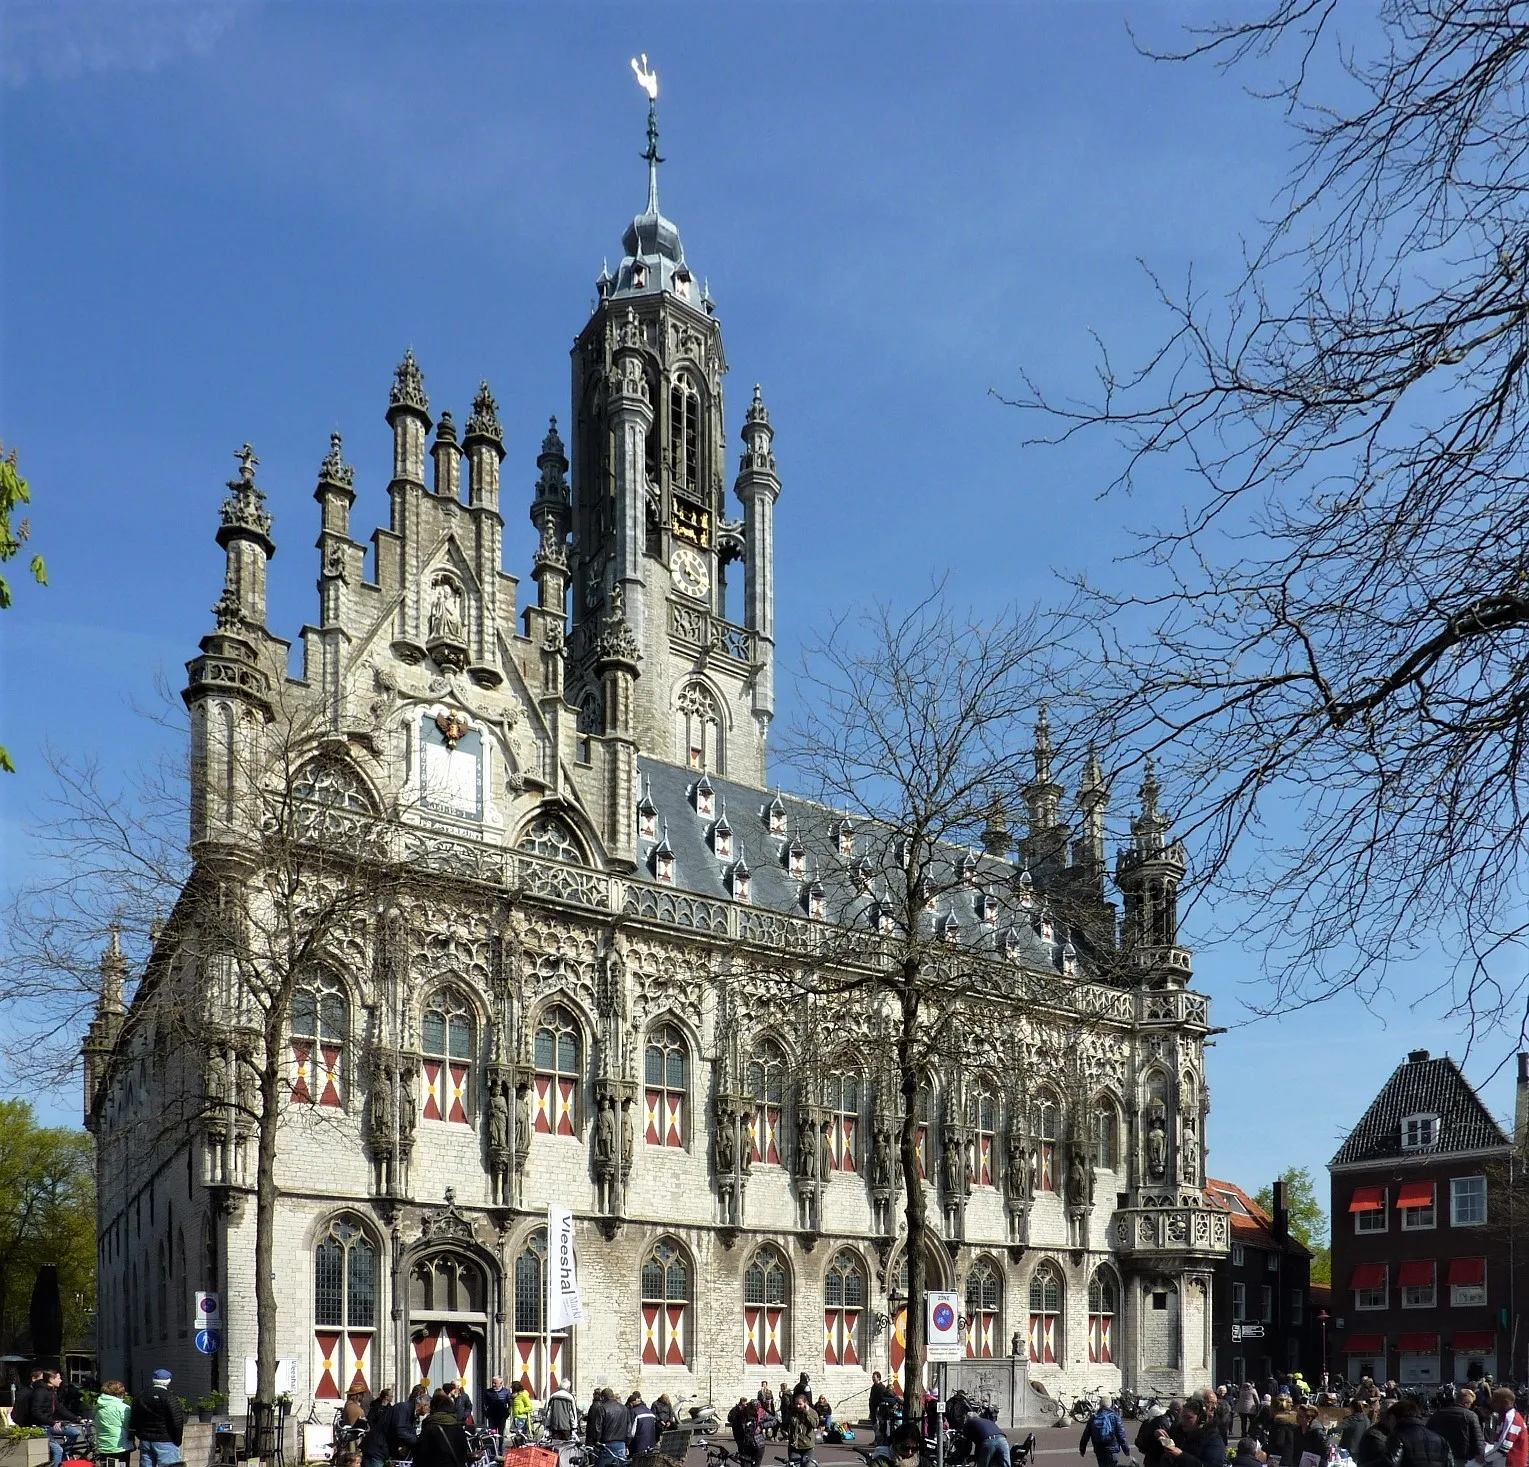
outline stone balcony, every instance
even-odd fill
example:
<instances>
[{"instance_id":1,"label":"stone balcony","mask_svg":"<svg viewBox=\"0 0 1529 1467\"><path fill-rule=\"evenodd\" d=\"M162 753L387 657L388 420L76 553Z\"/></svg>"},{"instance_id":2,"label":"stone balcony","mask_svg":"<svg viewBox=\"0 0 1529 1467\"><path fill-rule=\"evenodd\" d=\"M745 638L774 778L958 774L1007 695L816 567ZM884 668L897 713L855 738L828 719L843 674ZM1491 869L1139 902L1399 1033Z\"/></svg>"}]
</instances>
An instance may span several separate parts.
<instances>
[{"instance_id":1,"label":"stone balcony","mask_svg":"<svg viewBox=\"0 0 1529 1467\"><path fill-rule=\"evenodd\" d=\"M1229 1216L1220 1210L1203 1206L1179 1205L1175 1206L1126 1208L1115 1211L1110 1223L1110 1243L1124 1257L1145 1264L1160 1256L1166 1264L1168 1259L1200 1258L1209 1263L1226 1254L1230 1245Z\"/></svg>"}]
</instances>

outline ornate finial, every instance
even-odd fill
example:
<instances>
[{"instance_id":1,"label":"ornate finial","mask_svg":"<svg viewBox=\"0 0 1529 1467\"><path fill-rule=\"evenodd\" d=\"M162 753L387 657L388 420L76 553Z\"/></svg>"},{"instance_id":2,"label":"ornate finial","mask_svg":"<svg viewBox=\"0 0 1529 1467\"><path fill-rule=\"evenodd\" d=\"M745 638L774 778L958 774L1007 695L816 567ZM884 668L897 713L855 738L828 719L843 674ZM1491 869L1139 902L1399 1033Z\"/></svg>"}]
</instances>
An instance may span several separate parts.
<instances>
[{"instance_id":1,"label":"ornate finial","mask_svg":"<svg viewBox=\"0 0 1529 1467\"><path fill-rule=\"evenodd\" d=\"M770 421L770 415L763 402L761 386L756 383L754 387L752 399L746 413L746 422L751 425L758 424L768 425Z\"/></svg>"},{"instance_id":2,"label":"ornate finial","mask_svg":"<svg viewBox=\"0 0 1529 1467\"><path fill-rule=\"evenodd\" d=\"M990 799L982 838L984 850L989 856L1002 857L1007 854L1012 844L1006 811L1000 794L995 791Z\"/></svg>"},{"instance_id":3,"label":"ornate finial","mask_svg":"<svg viewBox=\"0 0 1529 1467\"><path fill-rule=\"evenodd\" d=\"M442 411L436 431L436 442L455 444L457 440L457 433L452 413L448 411Z\"/></svg>"},{"instance_id":4,"label":"ornate finial","mask_svg":"<svg viewBox=\"0 0 1529 1467\"><path fill-rule=\"evenodd\" d=\"M1052 776L1052 761L1054 752L1051 736L1048 705L1044 702L1040 705L1035 732L1034 756L1035 760L1036 780L1040 783L1050 783Z\"/></svg>"},{"instance_id":5,"label":"ornate finial","mask_svg":"<svg viewBox=\"0 0 1529 1467\"><path fill-rule=\"evenodd\" d=\"M619 661L636 665L640 657L635 632L624 616L624 591L619 581L611 590L598 641L599 658L603 661Z\"/></svg>"},{"instance_id":6,"label":"ornate finial","mask_svg":"<svg viewBox=\"0 0 1529 1467\"><path fill-rule=\"evenodd\" d=\"M496 442L502 442L502 428L497 403L486 380L482 380L475 398L467 426L467 437L479 436L491 438Z\"/></svg>"},{"instance_id":7,"label":"ornate finial","mask_svg":"<svg viewBox=\"0 0 1529 1467\"><path fill-rule=\"evenodd\" d=\"M238 600L233 588L226 585L220 597L212 608L218 631L231 631L239 626L241 619Z\"/></svg>"},{"instance_id":8,"label":"ornate finial","mask_svg":"<svg viewBox=\"0 0 1529 1467\"><path fill-rule=\"evenodd\" d=\"M234 457L240 462L240 472L239 483L253 486L255 481L254 468L260 462L249 443L245 441L240 450L235 451ZM230 481L230 487L237 487L234 481Z\"/></svg>"},{"instance_id":9,"label":"ornate finial","mask_svg":"<svg viewBox=\"0 0 1529 1467\"><path fill-rule=\"evenodd\" d=\"M619 335L619 346L636 348L641 345L642 338L636 314L634 308L628 307L626 314L621 324Z\"/></svg>"},{"instance_id":10,"label":"ornate finial","mask_svg":"<svg viewBox=\"0 0 1529 1467\"><path fill-rule=\"evenodd\" d=\"M1158 802L1160 794L1160 786L1155 774L1153 762L1149 755L1145 762L1145 771L1143 783L1140 790L1142 820L1158 820L1159 816Z\"/></svg>"},{"instance_id":11,"label":"ornate finial","mask_svg":"<svg viewBox=\"0 0 1529 1467\"><path fill-rule=\"evenodd\" d=\"M428 414L428 398L425 392L422 374L410 347L395 372L395 379L390 392L390 406L412 408Z\"/></svg>"},{"instance_id":12,"label":"ornate finial","mask_svg":"<svg viewBox=\"0 0 1529 1467\"><path fill-rule=\"evenodd\" d=\"M320 470L320 480L347 488L353 487L354 477L354 469L344 461L342 454L342 438L339 431L331 432L329 452L322 462Z\"/></svg>"},{"instance_id":13,"label":"ornate finial","mask_svg":"<svg viewBox=\"0 0 1529 1467\"><path fill-rule=\"evenodd\" d=\"M649 101L647 136L647 149L642 156L649 166L649 193L646 213L653 215L658 214L658 198L657 175L658 165L665 161L658 153L658 128L656 110L656 100L658 93L658 79L655 71L649 67L645 52L641 57L632 59L631 66L641 88L647 94Z\"/></svg>"},{"instance_id":14,"label":"ornate finial","mask_svg":"<svg viewBox=\"0 0 1529 1467\"><path fill-rule=\"evenodd\" d=\"M1103 791L1105 786L1103 771L1097 753L1096 745L1091 743L1088 748L1081 788L1085 795Z\"/></svg>"},{"instance_id":15,"label":"ornate finial","mask_svg":"<svg viewBox=\"0 0 1529 1467\"><path fill-rule=\"evenodd\" d=\"M225 545L240 532L248 532L267 543L269 555L275 549L268 544L273 517L264 509L265 496L255 482L254 470L259 461L249 443L245 443L234 455L240 464L239 477L226 482L229 494L221 506L221 527L218 538L220 544Z\"/></svg>"}]
</instances>

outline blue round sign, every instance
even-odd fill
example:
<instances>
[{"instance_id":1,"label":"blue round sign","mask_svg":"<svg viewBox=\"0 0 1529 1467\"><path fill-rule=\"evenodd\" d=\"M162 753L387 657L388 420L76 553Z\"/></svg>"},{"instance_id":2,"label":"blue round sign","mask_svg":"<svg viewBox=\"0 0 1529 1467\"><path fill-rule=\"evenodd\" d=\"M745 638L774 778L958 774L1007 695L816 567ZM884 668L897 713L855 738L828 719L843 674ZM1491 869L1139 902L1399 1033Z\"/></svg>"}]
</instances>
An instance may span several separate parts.
<instances>
[{"instance_id":1,"label":"blue round sign","mask_svg":"<svg viewBox=\"0 0 1529 1467\"><path fill-rule=\"evenodd\" d=\"M948 1302L942 1300L936 1305L932 1316L936 1329L943 1333L952 1329L955 1323L955 1312Z\"/></svg>"},{"instance_id":2,"label":"blue round sign","mask_svg":"<svg viewBox=\"0 0 1529 1467\"><path fill-rule=\"evenodd\" d=\"M209 1355L217 1353L221 1345L221 1337L218 1331L205 1329L197 1331L195 1338L195 1347L201 1353Z\"/></svg>"}]
</instances>

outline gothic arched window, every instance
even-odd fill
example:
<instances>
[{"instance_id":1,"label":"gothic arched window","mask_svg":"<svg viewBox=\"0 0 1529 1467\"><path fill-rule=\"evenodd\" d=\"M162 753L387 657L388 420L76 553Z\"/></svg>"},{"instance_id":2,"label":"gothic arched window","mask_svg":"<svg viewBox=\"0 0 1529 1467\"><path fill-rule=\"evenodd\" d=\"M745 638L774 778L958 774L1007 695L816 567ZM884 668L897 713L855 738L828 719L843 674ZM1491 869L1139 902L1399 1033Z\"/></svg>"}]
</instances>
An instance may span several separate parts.
<instances>
[{"instance_id":1,"label":"gothic arched window","mask_svg":"<svg viewBox=\"0 0 1529 1467\"><path fill-rule=\"evenodd\" d=\"M858 1143L862 1102L862 1081L859 1072L854 1070L837 1070L829 1074L825 1088L827 1107L830 1113L829 1164L832 1169L854 1173L858 1170Z\"/></svg>"},{"instance_id":2,"label":"gothic arched window","mask_svg":"<svg viewBox=\"0 0 1529 1467\"><path fill-rule=\"evenodd\" d=\"M340 1400L353 1389L369 1390L372 1371L372 1348L376 1324L378 1289L378 1249L369 1235L352 1217L341 1217L332 1221L319 1243L314 1257L315 1397L321 1400Z\"/></svg>"},{"instance_id":3,"label":"gothic arched window","mask_svg":"<svg viewBox=\"0 0 1529 1467\"><path fill-rule=\"evenodd\" d=\"M929 1177L932 1166L930 1127L933 1106L932 1097L932 1082L926 1074L915 1096L915 1119L917 1123L915 1133L915 1147L919 1177L923 1181Z\"/></svg>"},{"instance_id":4,"label":"gothic arched window","mask_svg":"<svg viewBox=\"0 0 1529 1467\"><path fill-rule=\"evenodd\" d=\"M343 759L321 758L308 763L295 777L293 788L294 797L364 814L372 812L372 803L362 779L353 767Z\"/></svg>"},{"instance_id":5,"label":"gothic arched window","mask_svg":"<svg viewBox=\"0 0 1529 1467\"><path fill-rule=\"evenodd\" d=\"M787 1065L784 1052L776 1040L765 1038L759 1045L748 1067L748 1087L755 1103L751 1129L752 1160L757 1163L780 1165L782 1160L782 1133Z\"/></svg>"},{"instance_id":6,"label":"gothic arched window","mask_svg":"<svg viewBox=\"0 0 1529 1467\"><path fill-rule=\"evenodd\" d=\"M966 1288L966 1309L967 1323L965 1353L968 1358L989 1358L996 1354L995 1341L1001 1340L1002 1274L989 1258L979 1258L973 1265L967 1277Z\"/></svg>"},{"instance_id":7,"label":"gothic arched window","mask_svg":"<svg viewBox=\"0 0 1529 1467\"><path fill-rule=\"evenodd\" d=\"M577 864L585 864L584 853L568 824L558 816L547 814L534 819L522 833L517 844L518 849L551 859Z\"/></svg>"},{"instance_id":8,"label":"gothic arched window","mask_svg":"<svg viewBox=\"0 0 1529 1467\"><path fill-rule=\"evenodd\" d=\"M534 1128L538 1133L577 1136L580 1122L578 1101L582 1078L582 1031L573 1014L564 1006L555 1004L544 1010L538 1023L534 1044L536 1103Z\"/></svg>"},{"instance_id":9,"label":"gothic arched window","mask_svg":"<svg viewBox=\"0 0 1529 1467\"><path fill-rule=\"evenodd\" d=\"M1095 1272L1089 1284L1088 1304L1089 1308L1089 1363L1113 1363L1113 1319L1118 1310L1120 1293L1118 1280L1112 1269L1102 1265Z\"/></svg>"},{"instance_id":10,"label":"gothic arched window","mask_svg":"<svg viewBox=\"0 0 1529 1467\"><path fill-rule=\"evenodd\" d=\"M789 1324L790 1290L789 1270L784 1255L774 1245L764 1244L754 1253L744 1274L745 1364L765 1366L782 1365L789 1356Z\"/></svg>"},{"instance_id":11,"label":"gothic arched window","mask_svg":"<svg viewBox=\"0 0 1529 1467\"><path fill-rule=\"evenodd\" d=\"M345 1049L348 1032L348 1004L343 987L332 975L322 974L301 981L293 994L290 1012L290 1042L293 1065L292 1100L301 1103L313 1103L337 1109L343 1106Z\"/></svg>"},{"instance_id":12,"label":"gothic arched window","mask_svg":"<svg viewBox=\"0 0 1529 1467\"><path fill-rule=\"evenodd\" d=\"M1060 1272L1051 1260L1043 1260L1032 1277L1029 1292L1029 1358L1032 1363L1056 1364L1063 1359L1061 1332L1062 1303L1064 1286Z\"/></svg>"},{"instance_id":13,"label":"gothic arched window","mask_svg":"<svg viewBox=\"0 0 1529 1467\"><path fill-rule=\"evenodd\" d=\"M721 710L714 695L704 683L692 681L685 684L678 694L677 704L681 753L690 769L720 773L725 772Z\"/></svg>"},{"instance_id":14,"label":"gothic arched window","mask_svg":"<svg viewBox=\"0 0 1529 1467\"><path fill-rule=\"evenodd\" d=\"M971 1117L974 1143L975 1181L978 1185L995 1186L994 1149L998 1127L999 1103L996 1094L984 1085L978 1090L971 1103Z\"/></svg>"},{"instance_id":15,"label":"gothic arched window","mask_svg":"<svg viewBox=\"0 0 1529 1467\"><path fill-rule=\"evenodd\" d=\"M1057 1099L1048 1091L1042 1091L1034 1104L1034 1132L1036 1139L1036 1190L1056 1191L1055 1155L1060 1121Z\"/></svg>"},{"instance_id":16,"label":"gothic arched window","mask_svg":"<svg viewBox=\"0 0 1529 1467\"><path fill-rule=\"evenodd\" d=\"M661 1024L650 1032L646 1043L644 1065L646 1123L645 1138L648 1145L681 1148L685 1147L688 1080L688 1045L682 1033L673 1024Z\"/></svg>"},{"instance_id":17,"label":"gothic arched window","mask_svg":"<svg viewBox=\"0 0 1529 1467\"><path fill-rule=\"evenodd\" d=\"M421 1018L421 1045L424 1076L423 1119L467 1125L472 1109L472 1064L475 1051L475 1024L472 1009L462 994L454 987L440 989L431 999Z\"/></svg>"},{"instance_id":18,"label":"gothic arched window","mask_svg":"<svg viewBox=\"0 0 1529 1467\"><path fill-rule=\"evenodd\" d=\"M673 485L676 491L693 499L700 498L701 403L699 395L688 377L682 374L674 380L670 394L669 437Z\"/></svg>"},{"instance_id":19,"label":"gothic arched window","mask_svg":"<svg viewBox=\"0 0 1529 1467\"><path fill-rule=\"evenodd\" d=\"M868 1295L867 1273L863 1261L852 1249L843 1249L834 1256L827 1270L824 1296L826 1329L824 1363L832 1365L861 1365L863 1356L862 1341L862 1322Z\"/></svg>"},{"instance_id":20,"label":"gothic arched window","mask_svg":"<svg viewBox=\"0 0 1529 1467\"><path fill-rule=\"evenodd\" d=\"M642 1359L644 1365L687 1365L689 1358L690 1324L693 1273L687 1254L679 1243L666 1237L656 1243L641 1267L641 1303L644 1332Z\"/></svg>"},{"instance_id":21,"label":"gothic arched window","mask_svg":"<svg viewBox=\"0 0 1529 1467\"><path fill-rule=\"evenodd\" d=\"M515 1262L514 1281L515 1382L526 1386L535 1399L544 1401L550 1392L568 1379L567 1362L570 1341L566 1331L554 1332L551 1342L551 1377L548 1381L544 1307L545 1301L547 1237L545 1229L538 1229L529 1236Z\"/></svg>"},{"instance_id":22,"label":"gothic arched window","mask_svg":"<svg viewBox=\"0 0 1529 1467\"><path fill-rule=\"evenodd\" d=\"M1119 1125L1118 1114L1113 1101L1107 1097L1100 1097L1095 1106L1095 1163L1102 1170L1115 1171L1119 1161Z\"/></svg>"}]
</instances>

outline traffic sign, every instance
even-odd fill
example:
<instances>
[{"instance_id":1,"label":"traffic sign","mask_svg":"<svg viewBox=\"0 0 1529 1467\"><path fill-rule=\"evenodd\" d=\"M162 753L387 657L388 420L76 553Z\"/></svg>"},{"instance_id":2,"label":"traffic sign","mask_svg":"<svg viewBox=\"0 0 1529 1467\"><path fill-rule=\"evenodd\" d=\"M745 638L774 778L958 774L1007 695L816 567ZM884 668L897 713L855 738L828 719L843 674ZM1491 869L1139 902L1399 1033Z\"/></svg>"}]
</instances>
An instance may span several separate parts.
<instances>
[{"instance_id":1,"label":"traffic sign","mask_svg":"<svg viewBox=\"0 0 1529 1467\"><path fill-rule=\"evenodd\" d=\"M195 1336L195 1347L201 1353L208 1355L217 1353L221 1347L221 1332L213 1329L199 1329Z\"/></svg>"},{"instance_id":2,"label":"traffic sign","mask_svg":"<svg viewBox=\"0 0 1529 1467\"><path fill-rule=\"evenodd\" d=\"M215 1292L197 1291L194 1296L194 1305L192 1326L193 1330L221 1330L223 1324L221 1312L221 1296Z\"/></svg>"},{"instance_id":3,"label":"traffic sign","mask_svg":"<svg viewBox=\"0 0 1529 1467\"><path fill-rule=\"evenodd\" d=\"M928 1291L927 1296L927 1342L926 1359L931 1362L959 1361L963 1358L964 1350L960 1334L959 1297L955 1291Z\"/></svg>"}]
</instances>

